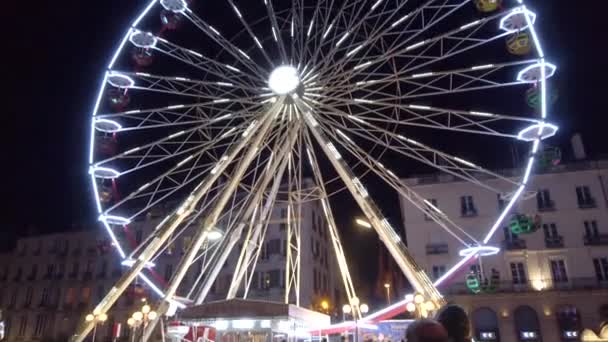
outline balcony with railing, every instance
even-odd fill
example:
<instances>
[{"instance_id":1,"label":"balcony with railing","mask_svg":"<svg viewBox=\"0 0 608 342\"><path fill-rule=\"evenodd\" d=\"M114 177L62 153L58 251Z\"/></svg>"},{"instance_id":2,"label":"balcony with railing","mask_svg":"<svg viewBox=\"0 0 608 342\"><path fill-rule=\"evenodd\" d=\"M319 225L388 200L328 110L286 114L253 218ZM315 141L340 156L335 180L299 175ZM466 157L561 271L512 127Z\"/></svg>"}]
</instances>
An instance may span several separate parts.
<instances>
[{"instance_id":1,"label":"balcony with railing","mask_svg":"<svg viewBox=\"0 0 608 342\"><path fill-rule=\"evenodd\" d=\"M592 209L597 207L597 204L595 199L593 198L587 198L583 199L579 199L578 202L578 207L581 209Z\"/></svg>"},{"instance_id":2,"label":"balcony with railing","mask_svg":"<svg viewBox=\"0 0 608 342\"><path fill-rule=\"evenodd\" d=\"M554 211L556 210L555 201L551 200L547 200L545 201L539 202L537 207L539 212L549 212Z\"/></svg>"},{"instance_id":3,"label":"balcony with railing","mask_svg":"<svg viewBox=\"0 0 608 342\"><path fill-rule=\"evenodd\" d=\"M584 238L584 244L587 246L607 246L608 244L608 234L595 234L591 235L585 235Z\"/></svg>"},{"instance_id":4,"label":"balcony with railing","mask_svg":"<svg viewBox=\"0 0 608 342\"><path fill-rule=\"evenodd\" d=\"M502 246L504 250L512 251L521 250L527 249L527 245L526 240L518 238L514 238L512 239L507 239L502 241Z\"/></svg>"},{"instance_id":5,"label":"balcony with railing","mask_svg":"<svg viewBox=\"0 0 608 342\"><path fill-rule=\"evenodd\" d=\"M438 255L447 254L449 253L448 244L446 243L439 243L435 244L427 244L426 247L426 254L429 255Z\"/></svg>"},{"instance_id":6,"label":"balcony with railing","mask_svg":"<svg viewBox=\"0 0 608 342\"><path fill-rule=\"evenodd\" d=\"M546 248L554 249L563 248L564 248L564 240L563 236L559 235L561 236L557 236L547 237L545 239L545 244Z\"/></svg>"},{"instance_id":7,"label":"balcony with railing","mask_svg":"<svg viewBox=\"0 0 608 342\"><path fill-rule=\"evenodd\" d=\"M513 283L512 281L506 280L500 282L493 293L521 293L547 291L574 291L603 290L608 290L608 282L594 278L572 278L567 281L554 282L552 279L528 281L523 283ZM453 283L439 289L444 295L462 295L473 294L467 287L465 283Z\"/></svg>"}]
</instances>

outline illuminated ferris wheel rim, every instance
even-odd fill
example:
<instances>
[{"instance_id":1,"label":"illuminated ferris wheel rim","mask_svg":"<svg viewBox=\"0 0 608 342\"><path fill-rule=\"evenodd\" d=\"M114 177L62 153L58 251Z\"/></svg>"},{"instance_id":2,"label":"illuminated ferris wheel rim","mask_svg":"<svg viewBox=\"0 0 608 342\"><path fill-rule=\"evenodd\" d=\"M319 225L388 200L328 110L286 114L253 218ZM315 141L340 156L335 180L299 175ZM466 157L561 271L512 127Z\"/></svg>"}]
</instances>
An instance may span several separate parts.
<instances>
[{"instance_id":1,"label":"illuminated ferris wheel rim","mask_svg":"<svg viewBox=\"0 0 608 342\"><path fill-rule=\"evenodd\" d=\"M554 74L556 67L546 61L544 53L534 27L536 15L527 9L521 0L519 6L501 15L500 27L506 34L525 29L529 30L539 57L519 64L525 65L516 76L517 83L539 83L541 90L541 118L537 120L528 120L530 125L514 135L518 140L532 143L532 152L528 160L522 180L516 189L510 193L507 205L479 245L467 247L459 253L464 258L442 277L436 281L435 286L440 284L469 260L479 255L490 255L498 253L498 248L486 245L501 224L512 207L523 194L534 164L541 140L553 136L557 130L556 126L546 122L547 110L546 79ZM95 132L116 133L126 131L119 122L105 118L98 118L98 111L107 85L123 88L130 88L136 86L136 81L125 73L112 70L127 43L131 42L135 47L154 48L160 39L147 32L139 31L138 26L158 1L154 0L150 2L129 28L112 58L103 79L93 112L92 130L90 148L90 166L89 170L95 193L95 198L101 221L108 232L115 246L127 264L131 263L116 238L111 225L125 225L130 223L131 219L106 212L102 209L97 188L97 179L116 179L122 175L121 171L94 162ZM282 69L271 70L270 83L268 87L277 95L290 95L300 85L312 82L311 70L306 74L298 74L297 67L287 65ZM184 13L190 11L183 0L162 0L160 5L177 13ZM404 78L421 79L443 75L441 70L436 72L411 73ZM460 115L479 117L507 117L496 114L477 111L461 111ZM402 106L410 110L423 111L438 111L442 108L412 104ZM365 98L353 98L350 102L357 106L377 104L383 102ZM475 71L505 66L497 64L489 65L469 66L465 71ZM420 41L405 47L405 51L422 47L430 41ZM354 66L354 71L368 68L373 62L368 61ZM158 293L162 296L162 291L141 273L142 278ZM455 162L474 168L478 166L468 161L457 158ZM368 125L367 121L353 116L351 119L363 125ZM423 144L403 136L405 142L415 145ZM278 85L273 77L275 70L280 75ZM307 106L315 106L314 99L308 98ZM463 29L480 24L473 22L460 28ZM382 78L371 81L360 81L374 83L381 82ZM348 137L338 130L336 136ZM357 52L358 46L346 53ZM431 205L429 206L443 215L439 209ZM139 76L147 77L152 75L139 73ZM309 116L309 122L316 122ZM380 163L379 168L386 169Z\"/></svg>"}]
</instances>

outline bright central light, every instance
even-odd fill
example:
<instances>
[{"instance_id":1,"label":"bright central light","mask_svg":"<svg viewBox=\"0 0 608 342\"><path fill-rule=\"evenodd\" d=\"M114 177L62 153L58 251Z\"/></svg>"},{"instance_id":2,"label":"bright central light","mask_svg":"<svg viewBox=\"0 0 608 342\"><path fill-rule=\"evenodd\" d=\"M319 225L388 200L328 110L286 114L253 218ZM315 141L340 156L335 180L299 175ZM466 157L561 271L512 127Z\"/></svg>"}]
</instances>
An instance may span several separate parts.
<instances>
[{"instance_id":1,"label":"bright central light","mask_svg":"<svg viewBox=\"0 0 608 342\"><path fill-rule=\"evenodd\" d=\"M297 71L294 67L290 66L280 66L273 70L269 78L268 84L271 90L278 95L284 95L288 94L292 92L297 88L300 83L300 80Z\"/></svg>"}]
</instances>

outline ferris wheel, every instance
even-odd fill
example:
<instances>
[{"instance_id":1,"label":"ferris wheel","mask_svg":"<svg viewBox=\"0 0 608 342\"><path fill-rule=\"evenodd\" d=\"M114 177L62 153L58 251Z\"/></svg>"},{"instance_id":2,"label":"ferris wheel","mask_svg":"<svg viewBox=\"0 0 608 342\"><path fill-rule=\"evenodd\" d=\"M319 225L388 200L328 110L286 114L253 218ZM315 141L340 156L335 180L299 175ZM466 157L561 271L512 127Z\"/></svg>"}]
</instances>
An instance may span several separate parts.
<instances>
[{"instance_id":1,"label":"ferris wheel","mask_svg":"<svg viewBox=\"0 0 608 342\"><path fill-rule=\"evenodd\" d=\"M91 129L89 173L101 222L129 270L95 308L95 314L106 313L137 276L144 280L162 299L156 311L162 315L188 304L204 302L205 290L179 293L180 285L194 261L207 254L210 264L194 286L202 290L215 280L214 265L244 241L229 293L233 298L257 259L256 249L275 206L287 208L288 261L286 292L298 291L298 252L291 242L299 240L301 205L315 200L321 203L349 303L358 301L336 227L336 209L329 201L336 192L349 193L415 290L437 305L445 303L436 286L473 258L496 254L500 249L490 244L494 234L506 221L513 206L531 195L525 189L537 160L545 150L542 141L556 134L557 127L547 121L551 96L548 82L557 68L547 60L534 25L538 16L520 0L395 0L245 1L153 0L137 15L110 60L94 105ZM462 244L461 261L434 283L416 263L368 184L383 183L383 189L408 201ZM482 231L461 226L447 213L412 189L401 177L420 169L445 173L466 184L496 193L507 204ZM148 276L155 260L171 242L193 226L196 231L171 280L163 287ZM138 245L130 244L127 236L130 224L160 209L164 210L154 230ZM513 146L528 153L521 174L505 176L491 170L507 158ZM82 342L94 324L83 322L73 339Z\"/></svg>"}]
</instances>

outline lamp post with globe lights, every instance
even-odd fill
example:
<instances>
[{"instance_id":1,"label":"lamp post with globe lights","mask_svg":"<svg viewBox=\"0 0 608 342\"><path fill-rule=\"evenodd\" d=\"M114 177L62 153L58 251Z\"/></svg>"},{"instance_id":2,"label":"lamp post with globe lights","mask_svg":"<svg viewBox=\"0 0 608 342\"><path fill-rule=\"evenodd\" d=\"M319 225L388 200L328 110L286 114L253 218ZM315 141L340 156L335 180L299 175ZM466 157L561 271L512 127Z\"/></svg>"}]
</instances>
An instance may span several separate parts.
<instances>
[{"instance_id":1,"label":"lamp post with globe lights","mask_svg":"<svg viewBox=\"0 0 608 342\"><path fill-rule=\"evenodd\" d=\"M386 283L385 282L384 287L386 291L387 304L390 305L391 303L390 294L390 290L391 286L390 283Z\"/></svg>"},{"instance_id":2,"label":"lamp post with globe lights","mask_svg":"<svg viewBox=\"0 0 608 342\"><path fill-rule=\"evenodd\" d=\"M429 300L425 300L424 296L420 294L413 294L415 295L410 294L405 297L407 302L406 309L409 313L414 314L416 318L425 318L429 316L429 313L437 309L437 306L433 302Z\"/></svg>"},{"instance_id":3,"label":"lamp post with globe lights","mask_svg":"<svg viewBox=\"0 0 608 342\"><path fill-rule=\"evenodd\" d=\"M108 318L107 314L103 313L99 314L95 312L91 314L88 314L84 319L88 322L94 322L94 324L92 336L92 341L94 342L96 337L96 329L98 324L103 324Z\"/></svg>"},{"instance_id":4,"label":"lamp post with globe lights","mask_svg":"<svg viewBox=\"0 0 608 342\"><path fill-rule=\"evenodd\" d=\"M354 342L357 342L359 333L358 324L358 320L357 315L352 312L358 311L362 314L365 314L369 312L369 307L367 304L359 302L358 298L354 297L351 305L345 304L342 309L343 313L343 320L345 320L345 314L352 314L353 319L355 323L355 327Z\"/></svg>"},{"instance_id":5,"label":"lamp post with globe lights","mask_svg":"<svg viewBox=\"0 0 608 342\"><path fill-rule=\"evenodd\" d=\"M157 312L153 311L149 305L146 304L142 306L141 310L133 313L131 317L127 320L127 324L128 324L132 331L132 341L134 341L135 337L136 330L140 327L142 327L142 332L147 326L148 322L156 319L158 315ZM143 333L142 336L143 339Z\"/></svg>"}]
</instances>

